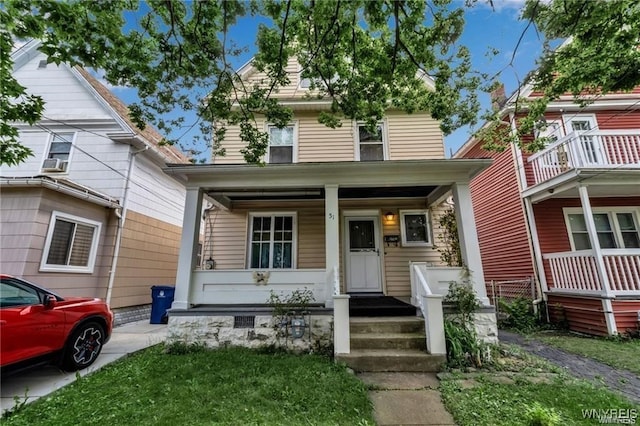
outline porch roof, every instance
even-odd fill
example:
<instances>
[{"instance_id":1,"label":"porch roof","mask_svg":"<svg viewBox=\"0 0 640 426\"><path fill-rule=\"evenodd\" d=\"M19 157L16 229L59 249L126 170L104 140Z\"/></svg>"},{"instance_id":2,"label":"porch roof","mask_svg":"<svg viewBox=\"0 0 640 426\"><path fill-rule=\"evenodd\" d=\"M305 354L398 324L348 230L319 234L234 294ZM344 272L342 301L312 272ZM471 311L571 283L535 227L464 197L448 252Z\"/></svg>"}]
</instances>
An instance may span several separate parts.
<instances>
[{"instance_id":1,"label":"porch roof","mask_svg":"<svg viewBox=\"0 0 640 426\"><path fill-rule=\"evenodd\" d=\"M253 165L246 164L234 165L224 165L208 164L196 165L170 164L163 170L189 187L197 187L207 191L238 191L250 189L320 189L327 185L337 185L343 188L435 186L447 186L457 182L468 182L476 175L492 163L492 159L432 159L428 160L403 160L372 162L333 162Z\"/></svg>"}]
</instances>

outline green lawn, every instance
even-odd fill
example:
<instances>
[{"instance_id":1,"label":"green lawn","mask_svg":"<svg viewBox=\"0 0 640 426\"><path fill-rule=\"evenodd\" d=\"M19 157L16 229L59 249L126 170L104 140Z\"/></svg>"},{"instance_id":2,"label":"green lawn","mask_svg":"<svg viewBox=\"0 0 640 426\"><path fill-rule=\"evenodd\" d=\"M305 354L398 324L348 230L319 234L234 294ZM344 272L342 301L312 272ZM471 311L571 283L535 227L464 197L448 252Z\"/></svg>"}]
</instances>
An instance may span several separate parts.
<instances>
[{"instance_id":1,"label":"green lawn","mask_svg":"<svg viewBox=\"0 0 640 426\"><path fill-rule=\"evenodd\" d=\"M1 423L6 426L19 425L234 425L373 425L372 409L365 385L344 368L321 356L278 354L262 354L244 349L201 350L179 355L162 353L164 348L160 345L113 364L23 408Z\"/></svg>"},{"instance_id":2,"label":"green lawn","mask_svg":"<svg viewBox=\"0 0 640 426\"><path fill-rule=\"evenodd\" d=\"M459 382L455 380L442 381L440 386L446 407L452 414L457 424L461 426L472 425L508 425L547 424L545 423L530 423L529 410L534 409L536 402L545 409L552 409L559 417L557 425L591 425L598 424L597 420L585 418L582 410L615 409L629 410L638 409L636 405L610 392L583 381L575 381L562 376L551 383L541 383L537 384L521 381L514 384L501 384L480 380L477 386L463 390Z\"/></svg>"},{"instance_id":3,"label":"green lawn","mask_svg":"<svg viewBox=\"0 0 640 426\"><path fill-rule=\"evenodd\" d=\"M628 340L618 340L590 337L583 337L566 333L541 333L534 334L532 337L552 346L574 353L597 360L613 367L625 369L640 374L640 339Z\"/></svg>"}]
</instances>

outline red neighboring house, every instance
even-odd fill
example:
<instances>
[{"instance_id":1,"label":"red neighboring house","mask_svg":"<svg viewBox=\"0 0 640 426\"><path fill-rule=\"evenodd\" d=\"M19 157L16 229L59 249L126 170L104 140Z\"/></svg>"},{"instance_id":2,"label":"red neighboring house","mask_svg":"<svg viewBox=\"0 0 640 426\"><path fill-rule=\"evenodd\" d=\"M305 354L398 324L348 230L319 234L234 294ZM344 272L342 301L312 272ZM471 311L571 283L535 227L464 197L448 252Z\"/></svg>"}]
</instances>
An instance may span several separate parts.
<instances>
[{"instance_id":1,"label":"red neighboring house","mask_svg":"<svg viewBox=\"0 0 640 426\"><path fill-rule=\"evenodd\" d=\"M472 180L471 189L485 280L500 280L536 276L553 320L567 320L572 330L598 335L611 335L638 329L640 322L640 86L630 93L619 93L600 96L585 108L575 104L569 95L549 104L545 116L548 127L537 136L548 136L551 140L544 150L530 154L513 145L501 153L484 151L481 142L472 138L455 154L456 158L493 158L495 162ZM503 106L500 113L505 122L514 123L513 95ZM523 87L519 97L531 98L537 95L530 87Z\"/></svg>"}]
</instances>

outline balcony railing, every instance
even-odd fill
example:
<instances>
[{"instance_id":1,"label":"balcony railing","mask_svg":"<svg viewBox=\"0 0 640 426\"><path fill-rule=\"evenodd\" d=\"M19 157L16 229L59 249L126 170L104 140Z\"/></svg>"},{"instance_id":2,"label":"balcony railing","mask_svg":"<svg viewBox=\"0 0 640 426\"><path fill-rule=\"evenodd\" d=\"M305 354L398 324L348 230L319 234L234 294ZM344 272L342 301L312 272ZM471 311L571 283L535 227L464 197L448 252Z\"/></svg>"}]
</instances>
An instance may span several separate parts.
<instances>
[{"instance_id":1,"label":"balcony railing","mask_svg":"<svg viewBox=\"0 0 640 426\"><path fill-rule=\"evenodd\" d=\"M571 169L588 168L622 168L626 166L634 168L640 168L640 129L636 130L596 131L576 131L550 145L542 151L530 156L528 160L533 168L535 184L547 181Z\"/></svg>"},{"instance_id":2,"label":"balcony railing","mask_svg":"<svg viewBox=\"0 0 640 426\"><path fill-rule=\"evenodd\" d=\"M604 294L604 289L598 271L594 254L592 250L581 250L583 251L565 252L548 254L543 257L549 262L553 283L552 290L589 294ZM640 295L640 249L602 249L605 271L612 294L617 295Z\"/></svg>"}]
</instances>

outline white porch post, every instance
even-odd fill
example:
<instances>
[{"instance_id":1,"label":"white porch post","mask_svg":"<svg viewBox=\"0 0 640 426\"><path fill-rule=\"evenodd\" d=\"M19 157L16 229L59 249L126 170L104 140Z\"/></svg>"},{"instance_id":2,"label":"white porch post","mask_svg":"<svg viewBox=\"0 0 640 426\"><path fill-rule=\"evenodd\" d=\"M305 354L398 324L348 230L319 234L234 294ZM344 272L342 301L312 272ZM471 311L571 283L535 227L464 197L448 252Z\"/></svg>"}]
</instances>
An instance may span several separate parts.
<instances>
[{"instance_id":1,"label":"white porch post","mask_svg":"<svg viewBox=\"0 0 640 426\"><path fill-rule=\"evenodd\" d=\"M339 262L339 218L338 195L338 184L325 185L325 266L327 277L327 304L331 305L333 301L332 295L340 293L339 286L340 279ZM333 288L337 282L339 288Z\"/></svg>"},{"instance_id":2,"label":"white porch post","mask_svg":"<svg viewBox=\"0 0 640 426\"><path fill-rule=\"evenodd\" d=\"M458 182L452 185L452 190L455 206L455 212L462 258L471 273L471 279L473 283L473 287L480 302L484 305L490 305L486 292L478 238L470 190L468 182Z\"/></svg>"},{"instance_id":3,"label":"white porch post","mask_svg":"<svg viewBox=\"0 0 640 426\"><path fill-rule=\"evenodd\" d=\"M611 301L613 297L610 286L598 237L590 201L587 187L579 184L578 188L581 204L590 242L595 259L598 275L602 284L605 299L603 299L603 309L606 321L608 332L610 335L617 334L617 328L615 319L613 312Z\"/></svg>"},{"instance_id":4,"label":"white porch post","mask_svg":"<svg viewBox=\"0 0 640 426\"><path fill-rule=\"evenodd\" d=\"M172 305L172 309L187 309L191 306L189 298L192 272L195 268L196 256L199 240L199 235L201 220L201 216L203 197L203 191L198 187L187 188L186 194L185 207L178 264L174 300Z\"/></svg>"}]
</instances>

